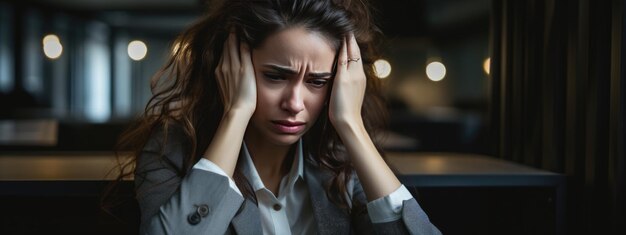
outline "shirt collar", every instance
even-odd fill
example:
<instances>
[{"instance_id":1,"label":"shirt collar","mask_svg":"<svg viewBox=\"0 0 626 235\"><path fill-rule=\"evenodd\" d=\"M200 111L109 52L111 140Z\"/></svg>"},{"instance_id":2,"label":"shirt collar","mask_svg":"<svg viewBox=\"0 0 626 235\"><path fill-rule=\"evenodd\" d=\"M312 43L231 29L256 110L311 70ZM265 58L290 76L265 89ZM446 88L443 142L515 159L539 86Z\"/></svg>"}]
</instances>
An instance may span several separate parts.
<instances>
[{"instance_id":1,"label":"shirt collar","mask_svg":"<svg viewBox=\"0 0 626 235\"><path fill-rule=\"evenodd\" d=\"M243 157L242 167L244 175L245 175L252 185L254 191L257 191L266 188L264 185L252 160L244 140L240 157ZM292 188L298 178L304 179L303 176L303 157L302 138L299 141L291 168L288 174L288 187Z\"/></svg>"}]
</instances>

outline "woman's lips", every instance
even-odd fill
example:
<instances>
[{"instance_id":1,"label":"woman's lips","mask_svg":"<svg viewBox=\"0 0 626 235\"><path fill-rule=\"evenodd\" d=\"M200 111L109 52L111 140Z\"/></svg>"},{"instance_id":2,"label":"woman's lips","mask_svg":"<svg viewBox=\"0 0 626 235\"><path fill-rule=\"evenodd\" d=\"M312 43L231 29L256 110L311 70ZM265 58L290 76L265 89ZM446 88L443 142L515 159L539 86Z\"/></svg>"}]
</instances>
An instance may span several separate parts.
<instances>
[{"instance_id":1,"label":"woman's lips","mask_svg":"<svg viewBox=\"0 0 626 235\"><path fill-rule=\"evenodd\" d=\"M302 122L298 122L288 121L279 120L277 121L271 121L274 125L274 127L278 132L288 134L295 134L301 132L304 128L306 123Z\"/></svg>"}]
</instances>

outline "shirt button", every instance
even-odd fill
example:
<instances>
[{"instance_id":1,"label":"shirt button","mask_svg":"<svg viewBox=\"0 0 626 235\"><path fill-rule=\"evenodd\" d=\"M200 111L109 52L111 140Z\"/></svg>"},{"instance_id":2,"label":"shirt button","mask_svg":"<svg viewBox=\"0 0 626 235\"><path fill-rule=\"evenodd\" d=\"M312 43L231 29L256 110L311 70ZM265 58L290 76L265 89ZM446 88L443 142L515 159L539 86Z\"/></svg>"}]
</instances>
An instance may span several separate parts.
<instances>
[{"instance_id":1,"label":"shirt button","mask_svg":"<svg viewBox=\"0 0 626 235\"><path fill-rule=\"evenodd\" d=\"M279 204L274 204L273 208L276 212L277 211L281 210L282 206Z\"/></svg>"}]
</instances>

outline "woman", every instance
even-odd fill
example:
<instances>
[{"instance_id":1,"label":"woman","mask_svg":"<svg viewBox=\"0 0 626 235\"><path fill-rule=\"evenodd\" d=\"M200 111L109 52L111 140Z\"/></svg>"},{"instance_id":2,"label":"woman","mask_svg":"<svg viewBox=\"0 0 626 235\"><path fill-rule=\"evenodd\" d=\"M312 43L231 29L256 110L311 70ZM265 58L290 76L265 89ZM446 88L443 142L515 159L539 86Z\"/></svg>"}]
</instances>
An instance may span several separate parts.
<instances>
[{"instance_id":1,"label":"woman","mask_svg":"<svg viewBox=\"0 0 626 235\"><path fill-rule=\"evenodd\" d=\"M295 0L234 1L230 0L220 4L178 38L176 53L152 83L154 94L137 126L123 136L122 143L136 150L135 184L142 217L140 230L142 234L362 234L378 233L391 234L439 234L415 200L387 166L370 137L382 122L384 108L378 80L374 78L371 64L375 56L372 45L378 31L370 21L367 5L363 1Z\"/></svg>"}]
</instances>

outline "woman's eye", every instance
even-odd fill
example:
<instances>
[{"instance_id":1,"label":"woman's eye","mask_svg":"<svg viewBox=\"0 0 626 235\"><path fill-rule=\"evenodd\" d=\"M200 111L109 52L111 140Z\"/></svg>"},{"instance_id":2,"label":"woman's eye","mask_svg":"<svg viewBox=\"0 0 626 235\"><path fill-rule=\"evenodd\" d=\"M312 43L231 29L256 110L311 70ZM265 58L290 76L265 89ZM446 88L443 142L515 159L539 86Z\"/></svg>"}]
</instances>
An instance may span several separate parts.
<instances>
[{"instance_id":1,"label":"woman's eye","mask_svg":"<svg viewBox=\"0 0 626 235\"><path fill-rule=\"evenodd\" d=\"M316 87L322 87L324 86L329 82L325 79L313 79L315 80L310 80L309 83Z\"/></svg>"},{"instance_id":2,"label":"woman's eye","mask_svg":"<svg viewBox=\"0 0 626 235\"><path fill-rule=\"evenodd\" d=\"M284 80L286 79L282 77L282 76L274 74L264 74L266 78L268 78L270 80L277 81Z\"/></svg>"}]
</instances>

